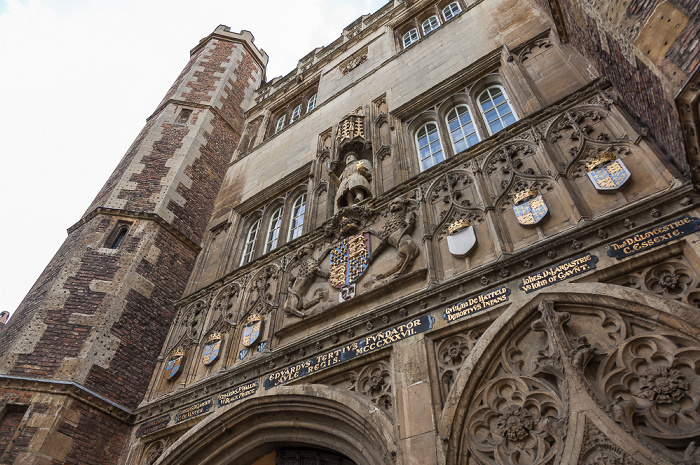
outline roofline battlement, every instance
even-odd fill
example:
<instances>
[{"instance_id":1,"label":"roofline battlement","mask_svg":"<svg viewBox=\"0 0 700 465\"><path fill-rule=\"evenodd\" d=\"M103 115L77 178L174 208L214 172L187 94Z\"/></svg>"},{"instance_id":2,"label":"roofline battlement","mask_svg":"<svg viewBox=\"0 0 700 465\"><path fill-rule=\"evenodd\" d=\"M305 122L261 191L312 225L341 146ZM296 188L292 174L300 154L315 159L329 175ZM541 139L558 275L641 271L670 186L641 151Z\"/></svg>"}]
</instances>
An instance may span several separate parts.
<instances>
[{"instance_id":1,"label":"roofline battlement","mask_svg":"<svg viewBox=\"0 0 700 465\"><path fill-rule=\"evenodd\" d=\"M231 32L230 27L225 25L219 25L210 35L201 39L198 45L191 49L190 54L192 56L207 43L210 39L217 39L226 41L242 43L246 46L263 68L266 68L269 58L268 54L263 49L259 49L254 43L254 37L250 31L243 30L239 33Z\"/></svg>"}]
</instances>

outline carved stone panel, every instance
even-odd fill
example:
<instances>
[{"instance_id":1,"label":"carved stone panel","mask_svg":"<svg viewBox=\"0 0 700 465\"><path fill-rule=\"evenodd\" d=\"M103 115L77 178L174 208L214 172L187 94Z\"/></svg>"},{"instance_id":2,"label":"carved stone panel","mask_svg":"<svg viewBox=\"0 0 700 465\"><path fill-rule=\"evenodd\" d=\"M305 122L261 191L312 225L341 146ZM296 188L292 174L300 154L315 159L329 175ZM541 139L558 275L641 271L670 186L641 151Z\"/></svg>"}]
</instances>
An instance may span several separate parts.
<instances>
[{"instance_id":1,"label":"carved stone panel","mask_svg":"<svg viewBox=\"0 0 700 465\"><path fill-rule=\"evenodd\" d=\"M700 282L693 266L683 255L667 259L657 264L637 270L609 280L610 283L637 289L654 294L664 298L680 301L700 309Z\"/></svg>"},{"instance_id":2,"label":"carved stone panel","mask_svg":"<svg viewBox=\"0 0 700 465\"><path fill-rule=\"evenodd\" d=\"M557 464L696 464L699 456L696 444L700 436L700 345L696 335L685 334L677 329L687 325L668 316L661 318L652 311L618 310L601 303L601 299L590 299L586 304L579 299L576 303L541 301L536 312L517 326L509 328L507 337L494 345L488 362L481 361L481 379L468 396L469 402L464 404L465 420L461 435L459 463L512 465ZM462 358L467 346L464 342L453 338L444 342L437 352Z\"/></svg>"}]
</instances>

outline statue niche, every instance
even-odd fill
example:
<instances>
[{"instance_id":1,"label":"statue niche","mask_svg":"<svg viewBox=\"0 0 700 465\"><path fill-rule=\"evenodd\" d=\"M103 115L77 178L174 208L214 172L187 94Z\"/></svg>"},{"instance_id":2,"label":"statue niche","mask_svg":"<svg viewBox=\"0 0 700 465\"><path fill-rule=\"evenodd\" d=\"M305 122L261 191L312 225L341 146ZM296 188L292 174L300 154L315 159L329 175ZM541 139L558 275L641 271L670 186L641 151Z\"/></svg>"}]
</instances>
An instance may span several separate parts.
<instances>
[{"instance_id":1,"label":"statue niche","mask_svg":"<svg viewBox=\"0 0 700 465\"><path fill-rule=\"evenodd\" d=\"M336 190L334 201L335 213L344 208L351 207L373 196L372 180L373 176L373 169L371 161L371 144L365 135L364 116L361 109L357 110L342 120L339 125L336 140L337 153L333 157L332 162L328 168L329 177Z\"/></svg>"},{"instance_id":2,"label":"statue niche","mask_svg":"<svg viewBox=\"0 0 700 465\"><path fill-rule=\"evenodd\" d=\"M332 169L328 173L331 180L337 189L335 197L335 206L337 210L357 204L367 199L372 197L372 191L370 183L372 179L372 168L370 162L366 160L358 159L356 152L349 152L345 158L344 168L339 178Z\"/></svg>"}]
</instances>

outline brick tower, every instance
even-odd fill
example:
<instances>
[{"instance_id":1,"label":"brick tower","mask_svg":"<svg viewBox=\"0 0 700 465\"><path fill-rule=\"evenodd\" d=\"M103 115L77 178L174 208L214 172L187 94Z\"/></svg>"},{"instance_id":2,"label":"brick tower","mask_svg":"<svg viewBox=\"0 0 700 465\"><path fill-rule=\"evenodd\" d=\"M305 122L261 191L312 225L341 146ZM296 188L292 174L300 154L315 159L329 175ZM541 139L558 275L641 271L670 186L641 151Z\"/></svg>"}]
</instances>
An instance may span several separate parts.
<instances>
[{"instance_id":1,"label":"brick tower","mask_svg":"<svg viewBox=\"0 0 700 465\"><path fill-rule=\"evenodd\" d=\"M180 297L200 247L215 198L243 128L245 110L264 77L268 56L254 45L250 32L234 33L222 25L191 50L191 59L82 218L68 230L68 237L0 334L0 408L3 412L0 436L1 463L116 463L133 419L130 412L142 399L175 311L172 303Z\"/></svg>"}]
</instances>

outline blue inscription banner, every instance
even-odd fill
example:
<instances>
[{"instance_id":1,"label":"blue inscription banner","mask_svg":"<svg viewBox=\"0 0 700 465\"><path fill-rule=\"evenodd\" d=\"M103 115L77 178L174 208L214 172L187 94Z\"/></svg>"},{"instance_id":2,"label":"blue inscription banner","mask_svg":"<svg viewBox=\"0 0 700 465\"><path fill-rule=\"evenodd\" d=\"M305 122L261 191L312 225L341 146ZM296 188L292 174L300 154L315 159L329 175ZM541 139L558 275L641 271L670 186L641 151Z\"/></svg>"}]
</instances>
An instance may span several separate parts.
<instances>
[{"instance_id":1,"label":"blue inscription banner","mask_svg":"<svg viewBox=\"0 0 700 465\"><path fill-rule=\"evenodd\" d=\"M451 322L464 317L468 315L482 311L507 301L512 291L508 288L503 286L483 293L479 295L472 297L445 308L445 311L442 316L446 321Z\"/></svg>"},{"instance_id":2,"label":"blue inscription banner","mask_svg":"<svg viewBox=\"0 0 700 465\"><path fill-rule=\"evenodd\" d=\"M666 223L645 230L638 233L615 242L610 243L607 252L608 255L618 260L664 244L671 241L695 232L700 229L700 219L692 217L687 214Z\"/></svg>"},{"instance_id":3,"label":"blue inscription banner","mask_svg":"<svg viewBox=\"0 0 700 465\"><path fill-rule=\"evenodd\" d=\"M146 422L140 425L136 433L136 437L139 438L143 436L151 434L164 429L168 426L171 418L170 414L166 414L154 419Z\"/></svg>"},{"instance_id":4,"label":"blue inscription banner","mask_svg":"<svg viewBox=\"0 0 700 465\"><path fill-rule=\"evenodd\" d=\"M259 387L258 379L245 384L240 385L221 394L217 398L217 406L219 407L227 405L250 396L256 393Z\"/></svg>"},{"instance_id":5,"label":"blue inscription banner","mask_svg":"<svg viewBox=\"0 0 700 465\"><path fill-rule=\"evenodd\" d=\"M214 405L212 397L198 402L182 409L178 410L178 411L175 417L175 424L179 423L198 416L208 413Z\"/></svg>"},{"instance_id":6,"label":"blue inscription banner","mask_svg":"<svg viewBox=\"0 0 700 465\"><path fill-rule=\"evenodd\" d=\"M522 278L519 288L527 293L549 286L596 268L598 257L589 253L586 253L565 261Z\"/></svg>"},{"instance_id":7,"label":"blue inscription banner","mask_svg":"<svg viewBox=\"0 0 700 465\"><path fill-rule=\"evenodd\" d=\"M346 345L340 348L309 359L305 361L272 373L266 376L263 384L266 389L285 384L311 374L331 367L354 358L377 350L412 336L432 329L435 320L430 314L422 316Z\"/></svg>"}]
</instances>

